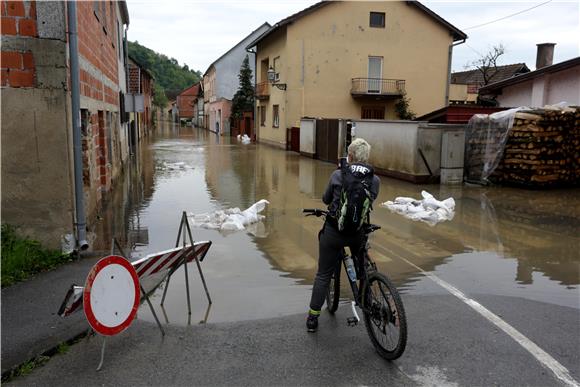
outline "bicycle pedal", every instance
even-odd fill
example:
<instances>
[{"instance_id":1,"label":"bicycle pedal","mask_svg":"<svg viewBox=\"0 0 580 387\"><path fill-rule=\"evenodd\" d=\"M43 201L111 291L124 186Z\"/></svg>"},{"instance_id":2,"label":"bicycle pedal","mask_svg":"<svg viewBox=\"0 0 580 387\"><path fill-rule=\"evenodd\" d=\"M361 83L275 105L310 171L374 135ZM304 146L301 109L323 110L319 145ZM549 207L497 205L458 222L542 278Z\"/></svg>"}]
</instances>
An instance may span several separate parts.
<instances>
[{"instance_id":1,"label":"bicycle pedal","mask_svg":"<svg viewBox=\"0 0 580 387\"><path fill-rule=\"evenodd\" d=\"M358 325L358 319L355 317L349 317L351 318L347 318L347 325L350 326L354 326Z\"/></svg>"}]
</instances>

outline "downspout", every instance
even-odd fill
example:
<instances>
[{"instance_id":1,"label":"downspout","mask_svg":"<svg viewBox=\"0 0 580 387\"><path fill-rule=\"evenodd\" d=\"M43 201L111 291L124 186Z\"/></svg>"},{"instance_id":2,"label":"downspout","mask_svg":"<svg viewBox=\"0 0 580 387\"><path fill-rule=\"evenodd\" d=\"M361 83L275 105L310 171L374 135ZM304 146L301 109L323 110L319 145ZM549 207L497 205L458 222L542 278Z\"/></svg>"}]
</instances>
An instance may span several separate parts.
<instances>
[{"instance_id":1,"label":"downspout","mask_svg":"<svg viewBox=\"0 0 580 387\"><path fill-rule=\"evenodd\" d=\"M71 85L71 96L73 136L73 150L74 172L76 229L77 235L77 249L82 251L87 249L89 245L86 239L86 219L84 205L83 172L81 137L80 112L80 86L78 48L77 19L76 2L72 1L67 2L67 15L69 30L69 47L70 63Z\"/></svg>"},{"instance_id":2,"label":"downspout","mask_svg":"<svg viewBox=\"0 0 580 387\"><path fill-rule=\"evenodd\" d=\"M257 108L257 99L255 95L254 97L254 117L255 135L254 133L256 143L258 142L259 134L258 132L260 127L260 117L258 117ZM250 48L251 49L246 49L246 51L254 56L254 74L253 72L254 80L254 94L256 93L257 87L257 54L257 50L253 50Z\"/></svg>"},{"instance_id":3,"label":"downspout","mask_svg":"<svg viewBox=\"0 0 580 387\"><path fill-rule=\"evenodd\" d=\"M447 80L445 98L445 106L449 106L449 101L450 83L452 64L452 57L453 47L458 45L461 44L465 43L466 39L465 37L463 40L457 42L450 45L449 44L448 55L448 63Z\"/></svg>"}]
</instances>

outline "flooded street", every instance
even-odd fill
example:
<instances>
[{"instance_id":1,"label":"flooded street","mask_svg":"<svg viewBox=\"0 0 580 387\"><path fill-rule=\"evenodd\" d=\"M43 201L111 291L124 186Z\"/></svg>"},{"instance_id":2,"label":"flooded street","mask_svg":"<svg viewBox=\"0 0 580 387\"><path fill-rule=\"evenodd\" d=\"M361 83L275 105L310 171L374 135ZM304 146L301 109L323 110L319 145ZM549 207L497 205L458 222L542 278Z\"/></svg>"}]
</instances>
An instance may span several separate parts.
<instances>
[{"instance_id":1,"label":"flooded street","mask_svg":"<svg viewBox=\"0 0 580 387\"><path fill-rule=\"evenodd\" d=\"M317 263L317 234L322 224L322 219L302 217L301 208L325 208L320 199L333 169L333 165L260 144L243 145L227 138L219 138L207 131L164 124L153 136L145 140L114 193L95 230L94 250L109 251L111 238L115 235L131 254L131 260L174 247L182 211L196 214L234 207L244 209L262 198L268 200L264 222L248 231L221 233L215 230L192 229L195 240L211 240L213 244L202 266L213 302L210 309L195 265L189 265L193 315L188 319L183 268L173 276L161 316L168 324L183 325L205 321L217 322L247 320L281 316L306 312ZM479 294L510 296L580 309L580 190L529 191L508 188L455 187L434 185L416 185L381 176L381 187L373 215L373 222L383 227L371 237L371 254L381 270L389 275L406 295L427 295L447 292L419 271L430 272L474 298ZM432 227L424 223L412 222L377 205L400 196L420 197L423 189L442 199L452 196L457 201L454 220ZM138 318L153 321L149 308L142 305ZM154 306L158 307L163 291L161 287L153 296ZM348 289L344 286L341 293L348 297Z\"/></svg>"}]
</instances>

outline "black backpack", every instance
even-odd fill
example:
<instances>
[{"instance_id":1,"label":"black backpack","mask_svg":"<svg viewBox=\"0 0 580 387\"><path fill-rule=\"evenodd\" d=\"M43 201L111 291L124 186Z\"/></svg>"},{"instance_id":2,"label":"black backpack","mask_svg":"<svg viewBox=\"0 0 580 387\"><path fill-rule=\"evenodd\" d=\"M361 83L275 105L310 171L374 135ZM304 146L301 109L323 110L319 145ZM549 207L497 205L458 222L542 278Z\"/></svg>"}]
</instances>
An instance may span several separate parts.
<instances>
[{"instance_id":1,"label":"black backpack","mask_svg":"<svg viewBox=\"0 0 580 387\"><path fill-rule=\"evenodd\" d=\"M355 163L345 166L341 169L342 173L342 187L340 197L339 207L336 214L339 231L349 235L358 232L369 216L372 205L372 199L370 194L370 190L373 180L374 173L373 168L367 165Z\"/></svg>"}]
</instances>

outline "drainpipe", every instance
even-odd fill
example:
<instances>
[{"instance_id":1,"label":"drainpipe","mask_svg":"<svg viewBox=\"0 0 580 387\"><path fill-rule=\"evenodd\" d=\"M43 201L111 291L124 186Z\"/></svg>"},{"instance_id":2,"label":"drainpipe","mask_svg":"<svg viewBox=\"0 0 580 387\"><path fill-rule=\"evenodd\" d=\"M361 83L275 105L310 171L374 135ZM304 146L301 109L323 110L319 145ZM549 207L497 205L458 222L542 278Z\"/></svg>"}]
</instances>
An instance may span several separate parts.
<instances>
[{"instance_id":1,"label":"drainpipe","mask_svg":"<svg viewBox=\"0 0 580 387\"><path fill-rule=\"evenodd\" d=\"M69 30L69 48L70 60L72 112L74 173L76 229L77 235L77 248L81 250L86 250L89 246L86 236L86 220L84 206L83 175L80 115L80 87L79 70L78 47L76 2L72 1L67 2L67 14Z\"/></svg>"},{"instance_id":2,"label":"drainpipe","mask_svg":"<svg viewBox=\"0 0 580 387\"><path fill-rule=\"evenodd\" d=\"M260 117L258 117L257 108L257 103L255 95L254 98L254 122L255 132L254 134L256 143L258 142L258 138L259 138L258 132L260 127ZM257 89L257 68L258 70L257 63L257 48L256 50L248 49L246 47L246 51L254 56L254 74L253 72L254 80L254 91L258 90Z\"/></svg>"},{"instance_id":3,"label":"drainpipe","mask_svg":"<svg viewBox=\"0 0 580 387\"><path fill-rule=\"evenodd\" d=\"M448 55L448 63L447 80L445 98L445 106L448 106L449 104L450 81L452 65L452 57L453 47L458 45L461 44L465 43L466 39L457 42L450 45L449 44Z\"/></svg>"}]
</instances>

